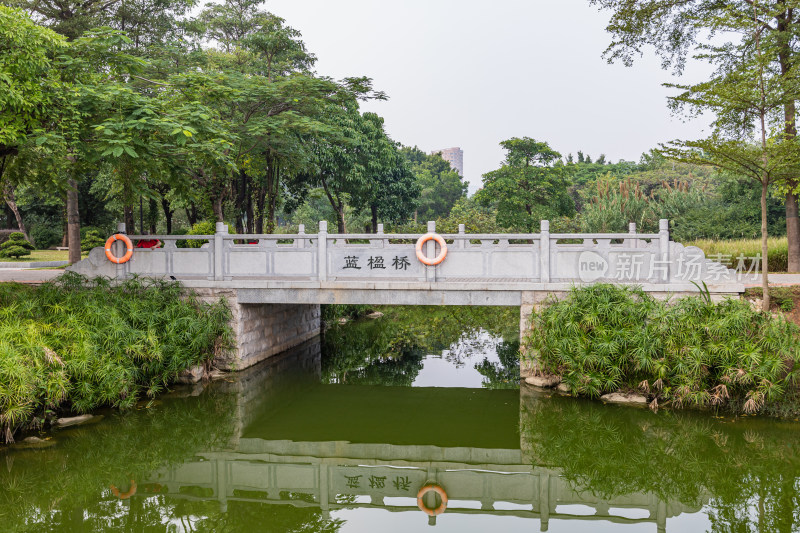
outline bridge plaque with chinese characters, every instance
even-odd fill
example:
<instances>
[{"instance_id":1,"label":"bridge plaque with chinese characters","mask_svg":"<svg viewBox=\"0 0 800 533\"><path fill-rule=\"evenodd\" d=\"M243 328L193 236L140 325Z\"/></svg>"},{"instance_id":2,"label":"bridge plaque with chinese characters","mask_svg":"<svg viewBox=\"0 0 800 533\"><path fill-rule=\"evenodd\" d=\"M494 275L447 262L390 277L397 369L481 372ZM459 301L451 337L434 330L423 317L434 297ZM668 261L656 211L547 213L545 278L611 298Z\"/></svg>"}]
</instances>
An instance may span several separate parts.
<instances>
[{"instance_id":1,"label":"bridge plaque with chinese characters","mask_svg":"<svg viewBox=\"0 0 800 533\"><path fill-rule=\"evenodd\" d=\"M385 248L381 249L352 247L331 248L329 256L329 272L338 279L347 278L371 278L394 279L407 281L411 280L424 279L425 274L424 267L417 259L413 250L409 247Z\"/></svg>"}]
</instances>

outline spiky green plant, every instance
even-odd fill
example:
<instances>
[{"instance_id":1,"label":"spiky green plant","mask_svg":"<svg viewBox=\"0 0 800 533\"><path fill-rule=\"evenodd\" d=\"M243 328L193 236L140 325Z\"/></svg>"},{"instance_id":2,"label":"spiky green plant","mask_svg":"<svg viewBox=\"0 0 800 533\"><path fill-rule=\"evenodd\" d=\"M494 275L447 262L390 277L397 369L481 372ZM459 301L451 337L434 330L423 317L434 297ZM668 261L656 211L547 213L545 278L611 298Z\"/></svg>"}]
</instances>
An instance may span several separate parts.
<instances>
[{"instance_id":1,"label":"spiky green plant","mask_svg":"<svg viewBox=\"0 0 800 533\"><path fill-rule=\"evenodd\" d=\"M703 297L685 297L672 302L657 301L639 288L599 284L593 286L573 289L565 300L554 302L533 317L533 326L527 340L529 357L537 357L538 365L544 372L563 375L563 380L573 393L593 397L622 388L639 388L653 399L652 407L669 400L675 406L706 406L741 405L745 412L756 412L766 403L779 401L800 376L800 330L785 319L756 311L745 301L730 299L717 303Z\"/></svg>"},{"instance_id":2,"label":"spiky green plant","mask_svg":"<svg viewBox=\"0 0 800 533\"><path fill-rule=\"evenodd\" d=\"M213 304L203 303L176 283L135 278L113 286L105 279L90 280L69 272L55 281L36 288L13 284L0 284L0 441L11 441L16 430L31 423L35 424L44 419L46 411L61 408L76 412L85 412L102 405L130 408L142 394L153 396L162 391L184 369L208 361L230 345L231 333L228 325L229 310L223 301Z\"/></svg>"}]
</instances>

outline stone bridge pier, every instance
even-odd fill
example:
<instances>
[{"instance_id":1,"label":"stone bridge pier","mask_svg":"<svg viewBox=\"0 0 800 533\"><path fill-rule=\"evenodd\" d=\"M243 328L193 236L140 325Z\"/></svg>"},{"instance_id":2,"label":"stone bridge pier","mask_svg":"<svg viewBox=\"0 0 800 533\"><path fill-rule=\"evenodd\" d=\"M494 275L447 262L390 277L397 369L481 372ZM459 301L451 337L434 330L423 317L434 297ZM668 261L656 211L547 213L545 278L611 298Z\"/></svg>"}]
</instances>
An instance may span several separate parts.
<instances>
[{"instance_id":1,"label":"stone bridge pier","mask_svg":"<svg viewBox=\"0 0 800 533\"><path fill-rule=\"evenodd\" d=\"M319 335L321 331L321 313L319 304L269 303L241 303L237 289L198 288L194 290L201 300L212 302L224 298L231 311L230 325L234 335L234 348L227 354L214 360L214 366L222 370L231 371L244 369L297 346Z\"/></svg>"}]
</instances>

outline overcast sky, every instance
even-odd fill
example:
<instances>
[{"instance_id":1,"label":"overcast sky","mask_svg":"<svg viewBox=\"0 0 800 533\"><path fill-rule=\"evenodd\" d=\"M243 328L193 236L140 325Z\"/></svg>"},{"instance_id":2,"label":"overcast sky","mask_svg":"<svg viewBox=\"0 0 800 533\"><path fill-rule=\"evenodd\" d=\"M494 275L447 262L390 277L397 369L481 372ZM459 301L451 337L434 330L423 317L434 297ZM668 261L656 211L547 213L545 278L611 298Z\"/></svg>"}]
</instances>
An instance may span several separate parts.
<instances>
[{"instance_id":1,"label":"overcast sky","mask_svg":"<svg viewBox=\"0 0 800 533\"><path fill-rule=\"evenodd\" d=\"M390 137L407 145L416 145L426 151L459 145L464 151L465 176L472 192L480 186L482 174L498 167L504 155L498 142L518 135L545 141L564 155L581 150L595 158L603 152L609 160L638 160L641 153L666 140L698 138L706 124L671 116L664 97L671 92L660 85L676 79L660 68L660 60L650 52L629 69L620 64L609 65L601 55L611 39L604 29L610 14L589 5L588 0L395 0L267 0L265 8L286 19L287 24L301 31L309 50L318 56L317 73L337 78L363 75L373 78L375 88L387 92L389 101L366 103L364 109L383 115ZM708 71L703 65L689 67L683 79L691 82Z\"/></svg>"}]
</instances>

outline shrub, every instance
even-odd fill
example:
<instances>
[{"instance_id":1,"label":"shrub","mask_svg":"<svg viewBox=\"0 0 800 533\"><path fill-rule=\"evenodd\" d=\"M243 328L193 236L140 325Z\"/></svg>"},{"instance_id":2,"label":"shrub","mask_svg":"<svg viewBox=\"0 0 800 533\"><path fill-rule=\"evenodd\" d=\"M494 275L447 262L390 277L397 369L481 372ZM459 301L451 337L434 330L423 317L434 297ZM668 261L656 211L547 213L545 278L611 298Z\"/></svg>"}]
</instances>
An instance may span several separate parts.
<instances>
[{"instance_id":1,"label":"shrub","mask_svg":"<svg viewBox=\"0 0 800 533\"><path fill-rule=\"evenodd\" d=\"M707 293L702 297L687 297L668 303L657 301L639 288L600 284L573 290L565 300L552 303L534 317L531 333L527 341L531 349L538 353L540 369L547 373L559 374L573 393L594 397L622 388L638 387L653 398L653 408L661 401L669 401L674 405L709 406L743 404L743 411L756 412L766 403L780 400L800 374L800 329L783 319L756 311L746 301L734 299L713 303Z\"/></svg>"},{"instance_id":2,"label":"shrub","mask_svg":"<svg viewBox=\"0 0 800 533\"><path fill-rule=\"evenodd\" d=\"M185 233L188 235L213 235L216 231L216 223L212 221L201 221L194 224L188 232ZM208 243L208 240L177 240L177 246L181 248L199 248L204 244ZM236 233L235 229L228 225L228 232L234 234Z\"/></svg>"},{"instance_id":3,"label":"shrub","mask_svg":"<svg viewBox=\"0 0 800 533\"><path fill-rule=\"evenodd\" d=\"M142 393L152 396L163 390L183 369L208 361L229 345L228 307L223 303L207 304L199 301L190 293L187 298L179 284L155 280L134 279L112 286L108 280L90 280L68 272L55 281L36 288L13 284L0 284L0 441L10 441L17 429L42 420L47 409L65 408L77 412L85 412L102 405L126 408L133 406Z\"/></svg>"},{"instance_id":4,"label":"shrub","mask_svg":"<svg viewBox=\"0 0 800 533\"><path fill-rule=\"evenodd\" d=\"M30 226L29 231L30 236L38 249L47 249L56 246L60 246L63 238L63 227L60 225L55 225L44 223L35 223Z\"/></svg>"},{"instance_id":5,"label":"shrub","mask_svg":"<svg viewBox=\"0 0 800 533\"><path fill-rule=\"evenodd\" d=\"M96 247L104 247L106 240L101 233L99 229L95 228L88 228L85 232L81 239L81 250L86 253Z\"/></svg>"},{"instance_id":6,"label":"shrub","mask_svg":"<svg viewBox=\"0 0 800 533\"><path fill-rule=\"evenodd\" d=\"M17 258L30 255L30 251L34 249L34 246L27 241L23 233L19 232L15 232L10 234L7 241L0 245L0 257L10 257Z\"/></svg>"}]
</instances>

